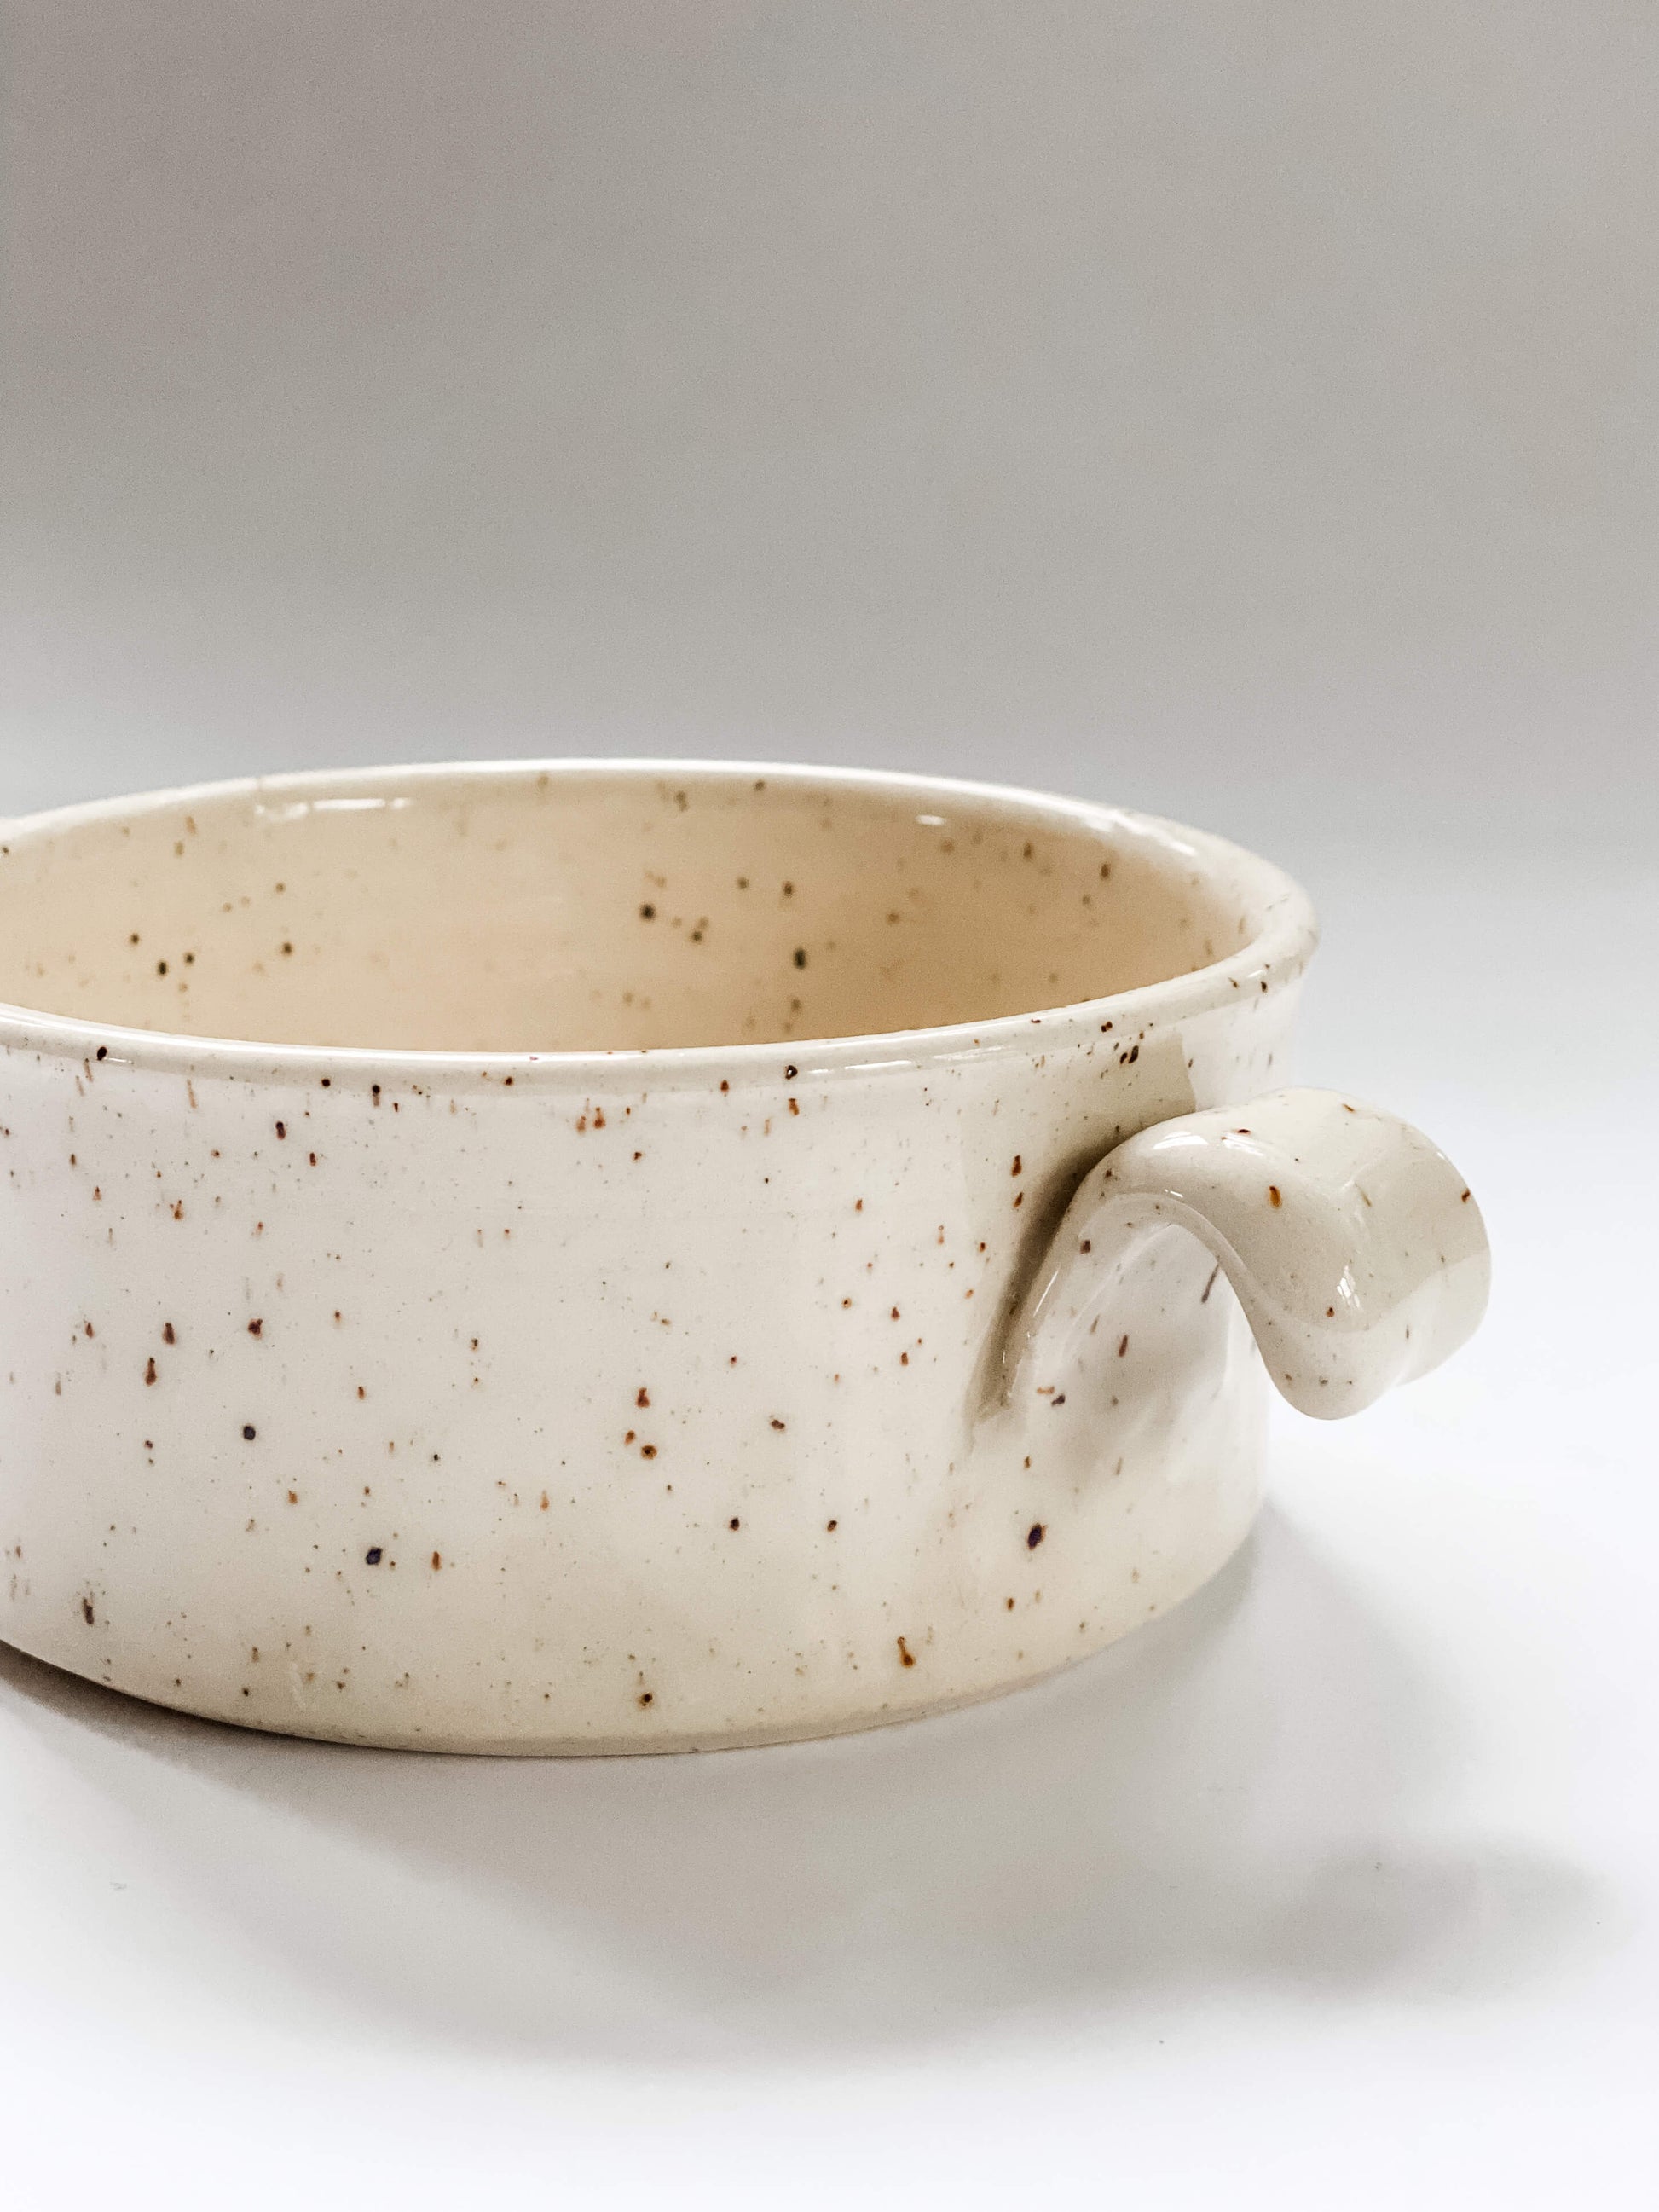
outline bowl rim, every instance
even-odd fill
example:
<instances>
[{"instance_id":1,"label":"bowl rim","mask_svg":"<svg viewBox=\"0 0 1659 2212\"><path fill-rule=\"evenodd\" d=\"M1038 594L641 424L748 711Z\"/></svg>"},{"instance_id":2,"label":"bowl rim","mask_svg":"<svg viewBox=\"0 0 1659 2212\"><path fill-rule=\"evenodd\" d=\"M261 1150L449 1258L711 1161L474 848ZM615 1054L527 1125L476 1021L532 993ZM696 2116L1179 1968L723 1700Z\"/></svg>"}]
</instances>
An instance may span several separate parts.
<instances>
[{"instance_id":1,"label":"bowl rim","mask_svg":"<svg viewBox=\"0 0 1659 2212\"><path fill-rule=\"evenodd\" d=\"M839 1036L682 1046L477 1052L387 1047L276 1042L111 1024L0 1000L0 1043L7 1051L200 1077L289 1081L391 1074L416 1087L446 1091L513 1079L525 1088L588 1089L648 1068L654 1086L683 1076L701 1085L710 1073L776 1080L781 1061L790 1079L842 1072L868 1075L1012 1054L1028 1055L1139 1024L1134 1036L1286 988L1300 976L1319 941L1316 920L1306 892L1277 865L1224 838L1157 815L1016 786L898 771L731 759L587 756L376 765L217 780L87 801L0 822L0 866L20 845L95 824L246 799L256 805L400 795L412 786L552 779L750 780L912 797L921 805L971 803L1018 821L1135 842L1165 866L1197 864L1212 882L1245 899L1258 924L1247 941L1223 959L1122 992L964 1023Z\"/></svg>"}]
</instances>

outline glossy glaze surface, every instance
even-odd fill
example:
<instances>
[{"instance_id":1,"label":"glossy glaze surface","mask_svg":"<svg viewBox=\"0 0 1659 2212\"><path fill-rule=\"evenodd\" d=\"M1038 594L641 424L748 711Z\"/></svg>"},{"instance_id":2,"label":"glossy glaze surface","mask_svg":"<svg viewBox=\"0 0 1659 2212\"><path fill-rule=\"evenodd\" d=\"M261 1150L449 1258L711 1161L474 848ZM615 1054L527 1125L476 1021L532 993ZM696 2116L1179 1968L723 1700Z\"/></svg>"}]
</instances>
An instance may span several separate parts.
<instances>
[{"instance_id":1,"label":"glossy glaze surface","mask_svg":"<svg viewBox=\"0 0 1659 2212\"><path fill-rule=\"evenodd\" d=\"M1264 1377L1249 1330L1309 1394L1356 1405L1404 1361L1447 1350L1478 1312L1485 1249L1460 1177L1414 1133L1304 1093L1261 1108L1273 1164L1203 1115L1278 1088L1312 921L1294 885L1224 842L1109 810L929 781L764 769L583 764L298 780L187 793L9 827L0 915L33 916L7 988L39 987L46 1009L0 1016L6 1372L0 1413L5 1638L51 1661L162 1702L270 1729L432 1748L616 1752L763 1741L866 1725L1012 1686L1098 1647L1181 1599L1231 1553L1260 1502ZM444 877L461 821L490 823L488 863ZM268 1043L166 1031L184 1019L236 1019ZM842 1027L902 1004L933 1026L864 1034ZM1058 1007L1032 994L1048 973L1097 994ZM668 877L657 915L638 914L641 866ZM1355 1176L1375 1181L1378 1227L1352 1215ZM796 1043L779 1024L812 1015L825 1034ZM1175 1157L1205 1163L1201 1187L1171 1179Z\"/></svg>"},{"instance_id":2,"label":"glossy glaze surface","mask_svg":"<svg viewBox=\"0 0 1659 2212\"><path fill-rule=\"evenodd\" d=\"M1097 808L1086 819L1052 802L988 799L963 789L936 806L899 780L823 778L781 770L627 775L569 763L558 769L398 772L235 787L44 820L0 842L0 998L73 1016L185 1034L313 1045L518 1054L708 1046L884 1034L1006 1018L1163 981L1235 954L1251 934L1260 887L1179 852L1159 827Z\"/></svg>"}]
</instances>

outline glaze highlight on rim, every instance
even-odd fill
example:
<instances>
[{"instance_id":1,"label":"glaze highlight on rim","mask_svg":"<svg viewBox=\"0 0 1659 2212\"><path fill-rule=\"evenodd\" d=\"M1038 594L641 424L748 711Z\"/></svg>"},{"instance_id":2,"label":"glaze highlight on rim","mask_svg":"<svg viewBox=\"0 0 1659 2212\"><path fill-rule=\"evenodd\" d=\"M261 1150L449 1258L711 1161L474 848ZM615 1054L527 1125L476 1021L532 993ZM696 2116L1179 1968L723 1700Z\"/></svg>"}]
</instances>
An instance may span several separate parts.
<instances>
[{"instance_id":1,"label":"glaze highlight on rim","mask_svg":"<svg viewBox=\"0 0 1659 2212\"><path fill-rule=\"evenodd\" d=\"M1273 991L1300 975L1317 944L1317 924L1307 894L1276 865L1225 839L1160 817L1006 785L887 771L760 762L586 757L430 763L291 773L217 781L76 804L4 821L0 865L15 841L198 805L397 794L412 786L534 778L777 780L808 788L902 794L922 805L968 801L1048 826L1142 840L1168 859L1196 863L1210 881L1226 880L1243 896L1258 924L1249 940L1225 959L1121 993L969 1023L828 1038L671 1047L473 1053L368 1047L268 1043L108 1024L0 1002L0 1048L77 1060L101 1044L107 1062L155 1071L267 1080L369 1070L393 1072L438 1089L489 1082L506 1071L524 1088L580 1088L643 1066L655 1084L719 1071L768 1079L782 1054L805 1077L851 1069L861 1073L1048 1048L1098 1028L1098 1017L1156 1011L1148 1027L1210 1012L1249 984Z\"/></svg>"}]
</instances>

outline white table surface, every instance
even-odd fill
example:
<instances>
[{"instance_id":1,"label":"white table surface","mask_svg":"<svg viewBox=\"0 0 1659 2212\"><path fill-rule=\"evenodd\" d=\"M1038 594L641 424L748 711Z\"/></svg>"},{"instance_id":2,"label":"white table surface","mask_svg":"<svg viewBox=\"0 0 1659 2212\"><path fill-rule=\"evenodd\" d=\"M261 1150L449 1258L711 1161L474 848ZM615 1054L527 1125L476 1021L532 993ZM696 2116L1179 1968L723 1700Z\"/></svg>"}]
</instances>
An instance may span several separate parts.
<instances>
[{"instance_id":1,"label":"white table surface","mask_svg":"<svg viewBox=\"0 0 1659 2212\"><path fill-rule=\"evenodd\" d=\"M1310 871L1328 926L1308 1002L1302 1073L1383 1099L1431 1128L1477 1185L1496 1248L1496 1292L1486 1331L1452 1366L1347 1425L1279 1420L1273 1503L1248 1553L1180 1614L1050 1684L974 1711L830 1744L642 1762L468 1762L271 1741L146 1709L0 1649L0 2195L9 2208L604 2204L917 2207L1091 2205L1649 2207L1659 2197L1656 1701L1659 1697L1659 1468L1654 1427L1656 884L1638 866L1539 846L1467 858L1328 850Z\"/></svg>"}]
</instances>

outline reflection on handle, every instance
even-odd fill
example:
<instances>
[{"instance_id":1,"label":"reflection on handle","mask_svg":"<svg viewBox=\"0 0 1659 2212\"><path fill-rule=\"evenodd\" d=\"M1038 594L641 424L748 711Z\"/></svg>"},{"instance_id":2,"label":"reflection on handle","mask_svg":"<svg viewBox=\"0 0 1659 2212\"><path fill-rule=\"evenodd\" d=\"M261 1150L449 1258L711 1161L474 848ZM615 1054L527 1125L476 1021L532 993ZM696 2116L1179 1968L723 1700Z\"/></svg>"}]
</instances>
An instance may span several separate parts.
<instances>
[{"instance_id":1,"label":"reflection on handle","mask_svg":"<svg viewBox=\"0 0 1659 2212\"><path fill-rule=\"evenodd\" d=\"M1205 1110L1153 1126L1114 1148L1079 1186L1012 1329L1004 1372L1009 1383L1041 1331L1085 1311L1103 1278L1146 1236L1178 1226L1211 1249L1237 1297L1276 1386L1306 1413L1330 1419L1360 1410L1392 1385L1425 1374L1467 1340L1484 1313L1489 1285L1489 1250L1480 1212L1457 1170L1424 1135L1399 1119L1332 1092L1297 1089L1265 1095L1242 1107Z\"/></svg>"}]
</instances>

